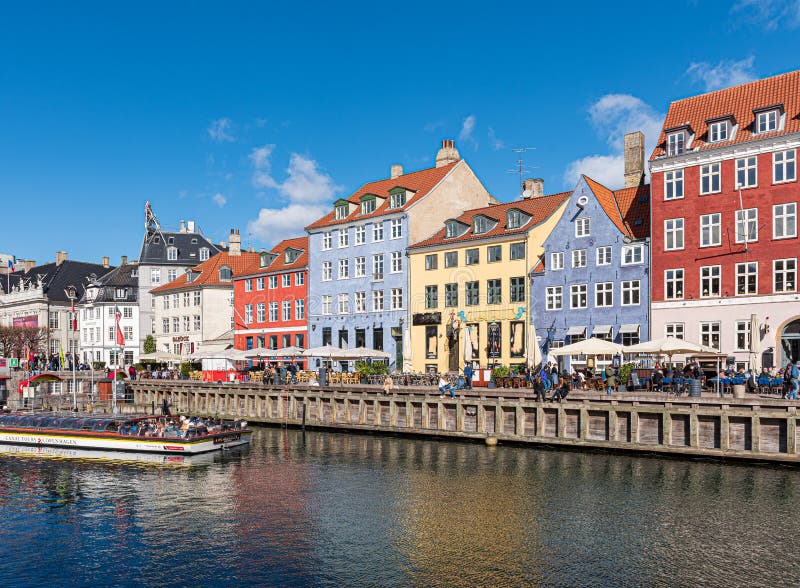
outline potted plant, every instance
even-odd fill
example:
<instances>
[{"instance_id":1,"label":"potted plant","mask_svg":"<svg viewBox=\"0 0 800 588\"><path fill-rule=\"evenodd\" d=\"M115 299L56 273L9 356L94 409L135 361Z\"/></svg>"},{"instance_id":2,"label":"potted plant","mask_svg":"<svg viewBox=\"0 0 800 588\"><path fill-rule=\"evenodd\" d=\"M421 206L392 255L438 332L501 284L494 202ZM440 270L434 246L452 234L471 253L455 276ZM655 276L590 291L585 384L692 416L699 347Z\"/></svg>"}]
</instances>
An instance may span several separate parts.
<instances>
[{"instance_id":1,"label":"potted plant","mask_svg":"<svg viewBox=\"0 0 800 588\"><path fill-rule=\"evenodd\" d=\"M367 361L363 360L358 360L355 365L355 372L359 374L360 379L362 383L366 383L368 379L372 372L372 367Z\"/></svg>"},{"instance_id":2,"label":"potted plant","mask_svg":"<svg viewBox=\"0 0 800 588\"><path fill-rule=\"evenodd\" d=\"M509 376L510 372L509 368L505 366L496 366L492 371L489 386L489 388L497 388L497 381L499 378Z\"/></svg>"},{"instance_id":3,"label":"potted plant","mask_svg":"<svg viewBox=\"0 0 800 588\"><path fill-rule=\"evenodd\" d=\"M634 364L632 363L627 363L620 366L618 373L619 379L619 391L626 391L627 387Z\"/></svg>"}]
</instances>

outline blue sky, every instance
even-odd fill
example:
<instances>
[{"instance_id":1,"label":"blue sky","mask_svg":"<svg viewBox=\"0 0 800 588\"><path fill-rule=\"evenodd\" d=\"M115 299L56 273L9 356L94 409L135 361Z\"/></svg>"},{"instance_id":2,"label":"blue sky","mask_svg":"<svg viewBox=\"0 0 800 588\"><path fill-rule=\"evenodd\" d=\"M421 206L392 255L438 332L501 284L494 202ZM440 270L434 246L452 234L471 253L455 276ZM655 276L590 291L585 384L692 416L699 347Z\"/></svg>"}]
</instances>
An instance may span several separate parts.
<instances>
[{"instance_id":1,"label":"blue sky","mask_svg":"<svg viewBox=\"0 0 800 588\"><path fill-rule=\"evenodd\" d=\"M519 194L513 147L536 147L524 156L531 176L544 177L547 193L567 189L581 172L614 186L621 184L620 142L624 131L643 129L651 145L670 101L725 86L796 69L800 45L800 0L725 2L676 1L668 4L635 2L599 3L468 2L450 3L201 3L5 3L0 9L0 196L3 207L0 251L46 263L60 249L73 259L97 261L102 255L138 257L145 200L150 200L163 226L175 229L181 219L195 220L214 241L226 240L230 227L240 227L243 243L266 248L314 220L339 196L347 194L366 181L388 177L390 164L401 163L407 171L431 166L441 139L450 137L493 195L507 201Z\"/></svg>"}]
</instances>

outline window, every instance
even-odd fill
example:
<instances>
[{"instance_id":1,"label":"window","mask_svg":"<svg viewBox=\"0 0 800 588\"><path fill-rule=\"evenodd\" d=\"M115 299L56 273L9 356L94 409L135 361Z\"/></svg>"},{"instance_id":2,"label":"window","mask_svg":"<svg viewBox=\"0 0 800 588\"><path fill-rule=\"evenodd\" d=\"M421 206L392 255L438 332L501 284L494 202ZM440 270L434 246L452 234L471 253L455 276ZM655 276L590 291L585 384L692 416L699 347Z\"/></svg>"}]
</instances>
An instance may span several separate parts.
<instances>
[{"instance_id":1,"label":"window","mask_svg":"<svg viewBox=\"0 0 800 588\"><path fill-rule=\"evenodd\" d=\"M479 282L477 281L465 282L465 304L468 306L474 306L479 304Z\"/></svg>"},{"instance_id":2,"label":"window","mask_svg":"<svg viewBox=\"0 0 800 588\"><path fill-rule=\"evenodd\" d=\"M777 152L773 153L773 182L778 183L792 181L796 181L796 150L792 150Z\"/></svg>"},{"instance_id":3,"label":"window","mask_svg":"<svg viewBox=\"0 0 800 588\"><path fill-rule=\"evenodd\" d=\"M167 279L169 283L170 282L174 281L177 277L177 269L168 269L168 273L167 271L168 277Z\"/></svg>"},{"instance_id":4,"label":"window","mask_svg":"<svg viewBox=\"0 0 800 588\"><path fill-rule=\"evenodd\" d=\"M295 334L295 345L299 348L304 349L305 347L305 338L304 340L305 335L301 333L297 333L299 334Z\"/></svg>"},{"instance_id":5,"label":"window","mask_svg":"<svg viewBox=\"0 0 800 588\"><path fill-rule=\"evenodd\" d=\"M546 310L550 311L561 310L563 306L563 289L561 285L556 287L546 287Z\"/></svg>"},{"instance_id":6,"label":"window","mask_svg":"<svg viewBox=\"0 0 800 588\"><path fill-rule=\"evenodd\" d=\"M669 336L683 340L685 339L684 327L684 323L665 323L665 336Z\"/></svg>"},{"instance_id":7,"label":"window","mask_svg":"<svg viewBox=\"0 0 800 588\"><path fill-rule=\"evenodd\" d=\"M446 227L445 238L454 238L458 236L462 229L462 225L455 221L446 221L445 225Z\"/></svg>"},{"instance_id":8,"label":"window","mask_svg":"<svg viewBox=\"0 0 800 588\"><path fill-rule=\"evenodd\" d=\"M700 247L717 246L721 244L721 213L714 213L700 216Z\"/></svg>"},{"instance_id":9,"label":"window","mask_svg":"<svg viewBox=\"0 0 800 588\"><path fill-rule=\"evenodd\" d=\"M180 330L180 318L178 317L173 317L172 320L172 332L177 334ZM113 333L114 327L111 327L111 333L110 340L114 340L114 336Z\"/></svg>"},{"instance_id":10,"label":"window","mask_svg":"<svg viewBox=\"0 0 800 588\"><path fill-rule=\"evenodd\" d=\"M718 121L710 124L708 128L708 143L714 143L728 140L728 131L729 125L728 121Z\"/></svg>"},{"instance_id":11,"label":"window","mask_svg":"<svg viewBox=\"0 0 800 588\"><path fill-rule=\"evenodd\" d=\"M200 315L193 315L193 330L198 333L201 329L201 320Z\"/></svg>"},{"instance_id":12,"label":"window","mask_svg":"<svg viewBox=\"0 0 800 588\"><path fill-rule=\"evenodd\" d=\"M322 235L322 250L330 250L332 247L332 232L324 232Z\"/></svg>"},{"instance_id":13,"label":"window","mask_svg":"<svg viewBox=\"0 0 800 588\"><path fill-rule=\"evenodd\" d=\"M193 306L200 306L201 302L201 291L198 290L193 292Z\"/></svg>"},{"instance_id":14,"label":"window","mask_svg":"<svg viewBox=\"0 0 800 588\"><path fill-rule=\"evenodd\" d=\"M425 309L434 309L438 307L438 285L426 285L425 288Z\"/></svg>"},{"instance_id":15,"label":"window","mask_svg":"<svg viewBox=\"0 0 800 588\"><path fill-rule=\"evenodd\" d=\"M278 349L278 336L276 335L270 335L269 340L269 349ZM323 332L323 338L324 336L324 330Z\"/></svg>"},{"instance_id":16,"label":"window","mask_svg":"<svg viewBox=\"0 0 800 588\"><path fill-rule=\"evenodd\" d=\"M683 184L683 170L675 170L677 171L667 172L664 174L665 184L665 200L670 200L679 199L684 197Z\"/></svg>"},{"instance_id":17,"label":"window","mask_svg":"<svg viewBox=\"0 0 800 588\"><path fill-rule=\"evenodd\" d=\"M295 302L295 320L305 320L305 299L296 299Z\"/></svg>"},{"instance_id":18,"label":"window","mask_svg":"<svg viewBox=\"0 0 800 588\"><path fill-rule=\"evenodd\" d=\"M711 297L719 297L721 289L721 265L715 265L713 266L705 266L700 268L700 296L704 298Z\"/></svg>"},{"instance_id":19,"label":"window","mask_svg":"<svg viewBox=\"0 0 800 588\"><path fill-rule=\"evenodd\" d=\"M347 314L350 312L349 299L349 295L346 293L341 293L337 295L338 305L338 314Z\"/></svg>"},{"instance_id":20,"label":"window","mask_svg":"<svg viewBox=\"0 0 800 588\"><path fill-rule=\"evenodd\" d=\"M621 334L622 344L626 346L637 344L640 342L640 336L639 331L637 325L637 330L632 332L628 331L619 333Z\"/></svg>"},{"instance_id":21,"label":"window","mask_svg":"<svg viewBox=\"0 0 800 588\"><path fill-rule=\"evenodd\" d=\"M324 261L322 265L322 281L332 281L332 261ZM272 284L274 278L277 286L277 278L274 276L270 276L270 288L274 288Z\"/></svg>"},{"instance_id":22,"label":"window","mask_svg":"<svg viewBox=\"0 0 800 588\"><path fill-rule=\"evenodd\" d=\"M291 274L282 274L281 277L282 287L286 288L291 286Z\"/></svg>"},{"instance_id":23,"label":"window","mask_svg":"<svg viewBox=\"0 0 800 588\"><path fill-rule=\"evenodd\" d=\"M605 283L599 283L595 284L595 307L608 307L613 306L613 285L610 281Z\"/></svg>"},{"instance_id":24,"label":"window","mask_svg":"<svg viewBox=\"0 0 800 588\"><path fill-rule=\"evenodd\" d=\"M366 292L360 291L362 292L355 292L354 299L354 313L362 313L366 312Z\"/></svg>"},{"instance_id":25,"label":"window","mask_svg":"<svg viewBox=\"0 0 800 588\"><path fill-rule=\"evenodd\" d=\"M737 184L736 188L748 188L757 186L757 158L754 156L737 159L736 162L736 178Z\"/></svg>"},{"instance_id":26,"label":"window","mask_svg":"<svg viewBox=\"0 0 800 588\"><path fill-rule=\"evenodd\" d=\"M360 207L360 213L363 215L369 214L375 211L376 207L376 202L375 198L369 198L362 200Z\"/></svg>"},{"instance_id":27,"label":"window","mask_svg":"<svg viewBox=\"0 0 800 588\"><path fill-rule=\"evenodd\" d=\"M511 229L518 228L522 226L523 218L521 211L513 209L507 212L507 219L506 228Z\"/></svg>"},{"instance_id":28,"label":"window","mask_svg":"<svg viewBox=\"0 0 800 588\"><path fill-rule=\"evenodd\" d=\"M269 322L278 322L278 302L269 302ZM323 298L323 308L324 306L324 297Z\"/></svg>"},{"instance_id":29,"label":"window","mask_svg":"<svg viewBox=\"0 0 800 588\"><path fill-rule=\"evenodd\" d=\"M158 268L151 268L151 284L156 285L156 284L160 284L161 280L161 270Z\"/></svg>"},{"instance_id":30,"label":"window","mask_svg":"<svg viewBox=\"0 0 800 588\"><path fill-rule=\"evenodd\" d=\"M758 212L757 207L743 210L736 210L736 243L751 243L757 241L758 237Z\"/></svg>"},{"instance_id":31,"label":"window","mask_svg":"<svg viewBox=\"0 0 800 588\"><path fill-rule=\"evenodd\" d=\"M381 290L377 290L372 292L372 311L375 312L384 311L384 292Z\"/></svg>"},{"instance_id":32,"label":"window","mask_svg":"<svg viewBox=\"0 0 800 588\"><path fill-rule=\"evenodd\" d=\"M683 249L684 245L684 218L678 218L676 219L667 219L664 221L665 225L665 250L676 250Z\"/></svg>"},{"instance_id":33,"label":"window","mask_svg":"<svg viewBox=\"0 0 800 588\"><path fill-rule=\"evenodd\" d=\"M383 254L374 254L373 257L373 281L383 281L384 259Z\"/></svg>"},{"instance_id":34,"label":"window","mask_svg":"<svg viewBox=\"0 0 800 588\"><path fill-rule=\"evenodd\" d=\"M349 204L341 204L336 206L335 207L335 220L341 220L346 218L349 214Z\"/></svg>"},{"instance_id":35,"label":"window","mask_svg":"<svg viewBox=\"0 0 800 588\"><path fill-rule=\"evenodd\" d=\"M264 277L260 277L256 279L256 291L260 291L264 290L265 285L265 281Z\"/></svg>"},{"instance_id":36,"label":"window","mask_svg":"<svg viewBox=\"0 0 800 588\"><path fill-rule=\"evenodd\" d=\"M430 254L425 256L425 270L433 270L438 269L438 254Z\"/></svg>"},{"instance_id":37,"label":"window","mask_svg":"<svg viewBox=\"0 0 800 588\"><path fill-rule=\"evenodd\" d=\"M796 203L788 203L773 205L773 239L793 238L797 236L797 207Z\"/></svg>"},{"instance_id":38,"label":"window","mask_svg":"<svg viewBox=\"0 0 800 588\"><path fill-rule=\"evenodd\" d=\"M475 248L466 250L465 255L465 261L466 265L474 265L479 263L479 249Z\"/></svg>"},{"instance_id":39,"label":"window","mask_svg":"<svg viewBox=\"0 0 800 588\"><path fill-rule=\"evenodd\" d=\"M222 266L219 271L219 280L224 282L231 281L232 277L232 272L230 266Z\"/></svg>"},{"instance_id":40,"label":"window","mask_svg":"<svg viewBox=\"0 0 800 588\"><path fill-rule=\"evenodd\" d=\"M209 259L210 255L210 249L204 247L199 249L199 260L201 261L205 261Z\"/></svg>"},{"instance_id":41,"label":"window","mask_svg":"<svg viewBox=\"0 0 800 588\"><path fill-rule=\"evenodd\" d=\"M501 302L502 288L500 279L491 279L487 281L487 304L500 304Z\"/></svg>"},{"instance_id":42,"label":"window","mask_svg":"<svg viewBox=\"0 0 800 588\"><path fill-rule=\"evenodd\" d=\"M438 347L438 326L425 326L425 355L426 359L437 359L438 355L437 351Z\"/></svg>"},{"instance_id":43,"label":"window","mask_svg":"<svg viewBox=\"0 0 800 588\"><path fill-rule=\"evenodd\" d=\"M671 269L665 270L665 299L670 300L677 300L683 298L684 286L684 271L681 267L680 269Z\"/></svg>"},{"instance_id":44,"label":"window","mask_svg":"<svg viewBox=\"0 0 800 588\"><path fill-rule=\"evenodd\" d=\"M670 133L667 137L667 155L671 156L678 155L684 152L685 148L685 133L681 130L680 132Z\"/></svg>"},{"instance_id":45,"label":"window","mask_svg":"<svg viewBox=\"0 0 800 588\"><path fill-rule=\"evenodd\" d=\"M252 290L253 282L252 284L252 279L247 279L245 280L244 281L244 291L247 292L251 292Z\"/></svg>"},{"instance_id":46,"label":"window","mask_svg":"<svg viewBox=\"0 0 800 588\"><path fill-rule=\"evenodd\" d=\"M486 217L482 216L476 216L473 220L473 230L474 234L481 234L487 232L489 229L489 221Z\"/></svg>"},{"instance_id":47,"label":"window","mask_svg":"<svg viewBox=\"0 0 800 588\"><path fill-rule=\"evenodd\" d=\"M59 329L59 313L56 311L48 311L48 327L51 329ZM113 309L111 309L113 313Z\"/></svg>"},{"instance_id":48,"label":"window","mask_svg":"<svg viewBox=\"0 0 800 588\"><path fill-rule=\"evenodd\" d=\"M300 286L304 285L305 280L305 276L304 272L296 272L295 275L295 286Z\"/></svg>"},{"instance_id":49,"label":"window","mask_svg":"<svg viewBox=\"0 0 800 588\"><path fill-rule=\"evenodd\" d=\"M758 112L756 116L755 127L755 132L759 134L771 132L778 130L778 125L779 117L778 110L774 109Z\"/></svg>"},{"instance_id":50,"label":"window","mask_svg":"<svg viewBox=\"0 0 800 588\"><path fill-rule=\"evenodd\" d=\"M266 304L262 302L257 304L256 309L256 318L258 323L262 323L265 322L266 314Z\"/></svg>"},{"instance_id":51,"label":"window","mask_svg":"<svg viewBox=\"0 0 800 588\"><path fill-rule=\"evenodd\" d=\"M564 267L564 252L555 252L550 254L551 270L562 270Z\"/></svg>"},{"instance_id":52,"label":"window","mask_svg":"<svg viewBox=\"0 0 800 588\"><path fill-rule=\"evenodd\" d=\"M401 310L403 307L403 293L402 289L398 288L393 288L391 291L391 310Z\"/></svg>"},{"instance_id":53,"label":"window","mask_svg":"<svg viewBox=\"0 0 800 588\"><path fill-rule=\"evenodd\" d=\"M794 258L790 259L779 259L773 261L773 289L775 293L786 292L794 292L796 289L797 279L797 260Z\"/></svg>"},{"instance_id":54,"label":"window","mask_svg":"<svg viewBox=\"0 0 800 588\"><path fill-rule=\"evenodd\" d=\"M162 333L164 334L168 334L169 332L169 319L167 318L163 318L162 321Z\"/></svg>"},{"instance_id":55,"label":"window","mask_svg":"<svg viewBox=\"0 0 800 588\"><path fill-rule=\"evenodd\" d=\"M525 243L512 243L509 248L510 250L510 259L514 260L525 259Z\"/></svg>"},{"instance_id":56,"label":"window","mask_svg":"<svg viewBox=\"0 0 800 588\"><path fill-rule=\"evenodd\" d=\"M511 277L510 280L510 302L525 302L525 281L524 277Z\"/></svg>"},{"instance_id":57,"label":"window","mask_svg":"<svg viewBox=\"0 0 800 588\"><path fill-rule=\"evenodd\" d=\"M338 266L338 279L349 279L349 259L340 259Z\"/></svg>"},{"instance_id":58,"label":"window","mask_svg":"<svg viewBox=\"0 0 800 588\"><path fill-rule=\"evenodd\" d=\"M244 320L245 324L249 324L253 322L253 308L252 304L248 304L244 306L245 313ZM187 319L188 321L188 316Z\"/></svg>"},{"instance_id":59,"label":"window","mask_svg":"<svg viewBox=\"0 0 800 588\"><path fill-rule=\"evenodd\" d=\"M575 237L585 237L590 235L590 218L578 218L575 223Z\"/></svg>"},{"instance_id":60,"label":"window","mask_svg":"<svg viewBox=\"0 0 800 588\"><path fill-rule=\"evenodd\" d=\"M721 178L720 163L714 163L712 164L704 165L700 167L700 193L703 194L717 193L721 191Z\"/></svg>"},{"instance_id":61,"label":"window","mask_svg":"<svg viewBox=\"0 0 800 588\"><path fill-rule=\"evenodd\" d=\"M402 252L396 251L391 253L391 273L398 273L402 272Z\"/></svg>"},{"instance_id":62,"label":"window","mask_svg":"<svg viewBox=\"0 0 800 588\"><path fill-rule=\"evenodd\" d=\"M390 195L390 204L389 208L399 208L405 205L406 201L406 191L398 191Z\"/></svg>"},{"instance_id":63,"label":"window","mask_svg":"<svg viewBox=\"0 0 800 588\"><path fill-rule=\"evenodd\" d=\"M598 247L596 251L596 265L610 265L612 262L612 246L604 246L602 247Z\"/></svg>"},{"instance_id":64,"label":"window","mask_svg":"<svg viewBox=\"0 0 800 588\"><path fill-rule=\"evenodd\" d=\"M363 255L354 259L354 277L364 277L366 274L366 259Z\"/></svg>"},{"instance_id":65,"label":"window","mask_svg":"<svg viewBox=\"0 0 800 588\"><path fill-rule=\"evenodd\" d=\"M736 321L736 351L749 351L751 334L750 327L750 321Z\"/></svg>"},{"instance_id":66,"label":"window","mask_svg":"<svg viewBox=\"0 0 800 588\"><path fill-rule=\"evenodd\" d=\"M398 239L402 237L402 219L392 219L390 223L390 239Z\"/></svg>"},{"instance_id":67,"label":"window","mask_svg":"<svg viewBox=\"0 0 800 588\"><path fill-rule=\"evenodd\" d=\"M332 314L332 297L329 295L322 295L321 300L321 313L324 315L328 315Z\"/></svg>"},{"instance_id":68,"label":"window","mask_svg":"<svg viewBox=\"0 0 800 588\"><path fill-rule=\"evenodd\" d=\"M449 283L445 285L445 307L454 307L458 306L458 287L456 283Z\"/></svg>"},{"instance_id":69,"label":"window","mask_svg":"<svg viewBox=\"0 0 800 588\"><path fill-rule=\"evenodd\" d=\"M165 310L169 310L170 306L169 299L170 301L169 295L165 295L163 298L162 309ZM113 312L113 308L109 308L109 310Z\"/></svg>"},{"instance_id":70,"label":"window","mask_svg":"<svg viewBox=\"0 0 800 588\"><path fill-rule=\"evenodd\" d=\"M499 244L495 246L491 246L487 247L487 261L490 263L494 262L498 262L502 260L502 248Z\"/></svg>"},{"instance_id":71,"label":"window","mask_svg":"<svg viewBox=\"0 0 800 588\"><path fill-rule=\"evenodd\" d=\"M451 252L445 252L444 257L444 263L445 267L458 267L458 251L453 251Z\"/></svg>"},{"instance_id":72,"label":"window","mask_svg":"<svg viewBox=\"0 0 800 588\"><path fill-rule=\"evenodd\" d=\"M290 321L292 312L292 300L283 300L282 303L282 321Z\"/></svg>"},{"instance_id":73,"label":"window","mask_svg":"<svg viewBox=\"0 0 800 588\"><path fill-rule=\"evenodd\" d=\"M640 243L635 245L631 245L623 246L622 251L622 264L623 266L643 263L643 251L644 247Z\"/></svg>"},{"instance_id":74,"label":"window","mask_svg":"<svg viewBox=\"0 0 800 588\"><path fill-rule=\"evenodd\" d=\"M343 248L348 247L349 243L349 233L348 229L340 229L338 233L338 247Z\"/></svg>"},{"instance_id":75,"label":"window","mask_svg":"<svg viewBox=\"0 0 800 588\"><path fill-rule=\"evenodd\" d=\"M717 349L720 349L720 322L700 322L700 344Z\"/></svg>"},{"instance_id":76,"label":"window","mask_svg":"<svg viewBox=\"0 0 800 588\"><path fill-rule=\"evenodd\" d=\"M572 268L581 268L587 266L587 255L585 249L578 250L572 250Z\"/></svg>"},{"instance_id":77,"label":"window","mask_svg":"<svg viewBox=\"0 0 800 588\"><path fill-rule=\"evenodd\" d=\"M579 284L570 286L571 301L570 308L575 309L580 309L587 308L588 301L587 298L587 293L588 289L586 284Z\"/></svg>"},{"instance_id":78,"label":"window","mask_svg":"<svg viewBox=\"0 0 800 588\"><path fill-rule=\"evenodd\" d=\"M361 225L354 228L355 240L355 245L360 245L366 242L366 225Z\"/></svg>"},{"instance_id":79,"label":"window","mask_svg":"<svg viewBox=\"0 0 800 588\"><path fill-rule=\"evenodd\" d=\"M376 222L373 226L373 242L380 242L384 240L384 228L382 222Z\"/></svg>"},{"instance_id":80,"label":"window","mask_svg":"<svg viewBox=\"0 0 800 588\"><path fill-rule=\"evenodd\" d=\"M625 306L640 305L640 291L641 289L639 280L629 280L627 281L622 281L621 285L622 301L622 305Z\"/></svg>"},{"instance_id":81,"label":"window","mask_svg":"<svg viewBox=\"0 0 800 588\"><path fill-rule=\"evenodd\" d=\"M123 307L123 318L132 318L133 316L133 307L129 307L125 306L127 307ZM188 306L188 302L185 301L188 299L188 293L184 294L185 302L184 306Z\"/></svg>"},{"instance_id":82,"label":"window","mask_svg":"<svg viewBox=\"0 0 800 588\"><path fill-rule=\"evenodd\" d=\"M744 263L737 263L736 266L737 290L737 295L742 295L757 294L757 288L758 266L757 262L748 262Z\"/></svg>"},{"instance_id":83,"label":"window","mask_svg":"<svg viewBox=\"0 0 800 588\"><path fill-rule=\"evenodd\" d=\"M167 260L172 261L176 261L178 256L178 251L176 247L168 247L167 250Z\"/></svg>"}]
</instances>

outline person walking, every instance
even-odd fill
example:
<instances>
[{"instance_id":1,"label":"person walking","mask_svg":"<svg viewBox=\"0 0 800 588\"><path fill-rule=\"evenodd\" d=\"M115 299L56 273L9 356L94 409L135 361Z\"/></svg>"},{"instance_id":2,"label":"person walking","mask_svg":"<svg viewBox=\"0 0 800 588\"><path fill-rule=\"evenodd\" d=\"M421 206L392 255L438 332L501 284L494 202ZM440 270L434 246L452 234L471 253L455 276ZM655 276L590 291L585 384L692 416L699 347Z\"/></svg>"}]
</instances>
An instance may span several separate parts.
<instances>
[{"instance_id":1,"label":"person walking","mask_svg":"<svg viewBox=\"0 0 800 588\"><path fill-rule=\"evenodd\" d=\"M540 376L535 376L533 383L533 387L535 395L535 400L538 402L542 402L546 401L546 394L544 382Z\"/></svg>"},{"instance_id":2,"label":"person walking","mask_svg":"<svg viewBox=\"0 0 800 588\"><path fill-rule=\"evenodd\" d=\"M791 386L792 384L791 392L787 395L787 399L794 400L798 400L798 391L800 388L800 361L799 359L791 369Z\"/></svg>"},{"instance_id":3,"label":"person walking","mask_svg":"<svg viewBox=\"0 0 800 588\"><path fill-rule=\"evenodd\" d=\"M471 363L467 362L463 370L465 382L465 389L472 390L472 383L473 369Z\"/></svg>"},{"instance_id":4,"label":"person walking","mask_svg":"<svg viewBox=\"0 0 800 588\"><path fill-rule=\"evenodd\" d=\"M559 373L558 366L554 361L550 368L549 375L551 383L551 388L555 391L559 384Z\"/></svg>"},{"instance_id":5,"label":"person walking","mask_svg":"<svg viewBox=\"0 0 800 588\"><path fill-rule=\"evenodd\" d=\"M782 394L781 398L786 399L791 390L792 386L791 382L793 365L791 361L789 361L783 371Z\"/></svg>"},{"instance_id":6,"label":"person walking","mask_svg":"<svg viewBox=\"0 0 800 588\"><path fill-rule=\"evenodd\" d=\"M607 394L609 395L616 391L617 381L617 373L615 368L611 365L606 368L605 372L606 376L606 380Z\"/></svg>"}]
</instances>

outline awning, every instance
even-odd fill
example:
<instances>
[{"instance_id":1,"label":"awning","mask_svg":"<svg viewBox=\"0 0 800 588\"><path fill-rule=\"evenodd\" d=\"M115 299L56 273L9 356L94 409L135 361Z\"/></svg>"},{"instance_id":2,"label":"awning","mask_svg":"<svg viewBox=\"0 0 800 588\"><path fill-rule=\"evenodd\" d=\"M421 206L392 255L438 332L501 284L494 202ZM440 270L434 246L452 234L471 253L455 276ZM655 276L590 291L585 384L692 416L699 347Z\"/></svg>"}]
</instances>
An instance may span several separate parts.
<instances>
[{"instance_id":1,"label":"awning","mask_svg":"<svg viewBox=\"0 0 800 588\"><path fill-rule=\"evenodd\" d=\"M612 329L612 325L597 325L593 327L592 335L594 336L603 335L607 335L611 333Z\"/></svg>"},{"instance_id":2,"label":"awning","mask_svg":"<svg viewBox=\"0 0 800 588\"><path fill-rule=\"evenodd\" d=\"M586 330L586 326L570 326L567 332L567 336L585 336Z\"/></svg>"},{"instance_id":3,"label":"awning","mask_svg":"<svg viewBox=\"0 0 800 588\"><path fill-rule=\"evenodd\" d=\"M619 331L620 334L633 333L638 333L640 329L640 324L623 324Z\"/></svg>"}]
</instances>

